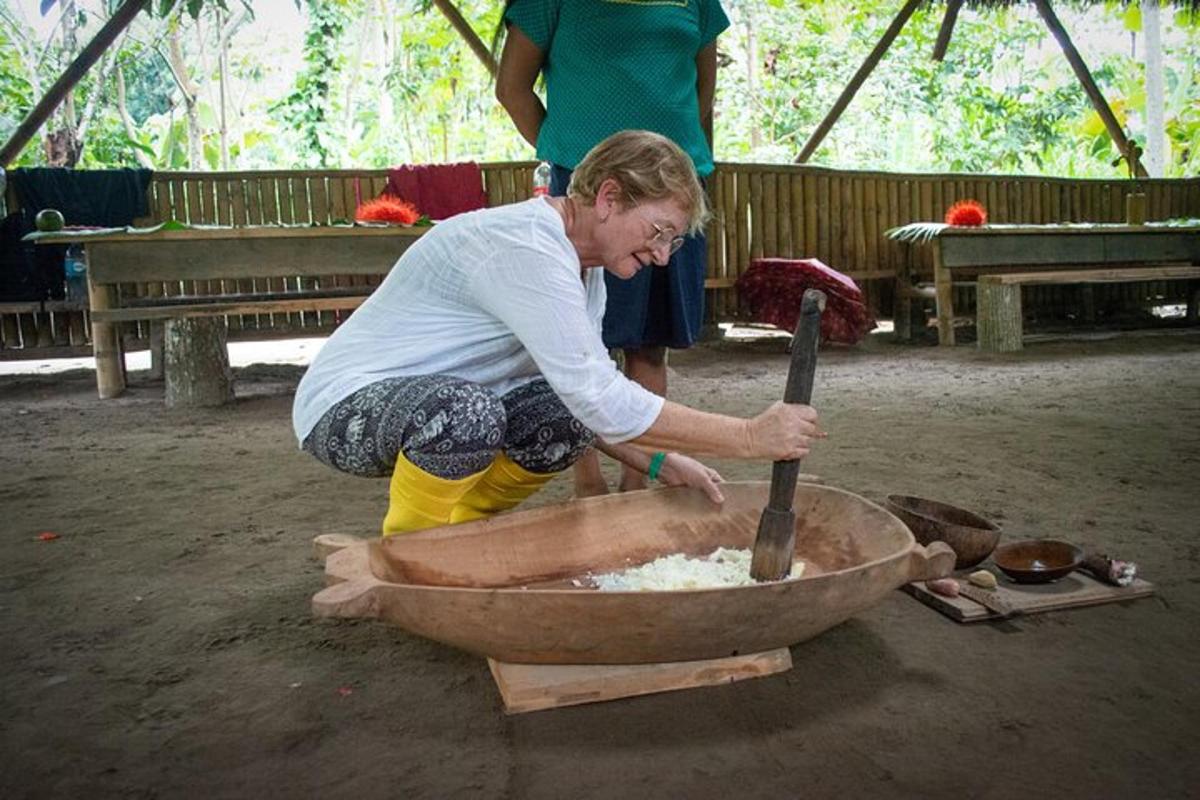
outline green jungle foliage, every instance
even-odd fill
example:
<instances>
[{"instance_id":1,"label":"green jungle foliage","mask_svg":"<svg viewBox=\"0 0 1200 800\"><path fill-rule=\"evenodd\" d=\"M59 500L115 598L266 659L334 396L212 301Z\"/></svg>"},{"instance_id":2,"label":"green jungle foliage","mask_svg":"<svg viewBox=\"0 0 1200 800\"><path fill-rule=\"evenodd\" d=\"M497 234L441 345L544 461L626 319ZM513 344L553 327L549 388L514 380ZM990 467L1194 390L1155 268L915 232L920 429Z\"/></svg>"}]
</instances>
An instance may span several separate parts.
<instances>
[{"instance_id":1,"label":"green jungle foliage","mask_svg":"<svg viewBox=\"0 0 1200 800\"><path fill-rule=\"evenodd\" d=\"M238 2L155 0L152 13L144 14L93 69L13 166L47 163L43 137L48 131L82 131L79 167L146 165L161 169L372 167L435 161L532 159L533 155L494 99L491 76L430 0L318 0ZM944 62L930 59L944 7L936 4L916 13L810 161L839 168L1110 177L1126 174L1115 148L1054 40L1030 5L1006 11L962 11ZM790 163L889 24L900 4L875 0L818 3L781 0L723 0L733 25L719 40L720 64L715 134L718 160ZM103 0L56 0L42 17L40 0L0 0L0 137L6 138L117 5ZM1058 11L1124 128L1145 145L1145 39L1139 7L1114 4ZM1167 5L1161 12L1167 176L1200 174L1200 23ZM456 4L485 42L490 42L502 4L489 0L462 0Z\"/></svg>"}]
</instances>

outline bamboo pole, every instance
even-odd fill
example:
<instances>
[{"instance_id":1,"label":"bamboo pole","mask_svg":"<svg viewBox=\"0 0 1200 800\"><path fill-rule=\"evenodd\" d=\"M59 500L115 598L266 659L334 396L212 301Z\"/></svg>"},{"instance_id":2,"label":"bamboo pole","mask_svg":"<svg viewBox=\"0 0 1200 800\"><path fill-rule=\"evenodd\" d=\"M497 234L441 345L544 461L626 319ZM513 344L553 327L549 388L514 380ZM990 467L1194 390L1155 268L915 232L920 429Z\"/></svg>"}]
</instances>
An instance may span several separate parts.
<instances>
[{"instance_id":1,"label":"bamboo pole","mask_svg":"<svg viewBox=\"0 0 1200 800\"><path fill-rule=\"evenodd\" d=\"M759 215L762 220L762 232L763 254L768 257L775 257L781 255L778 246L778 232L779 226L777 200L777 191L778 175L769 172L762 175L761 188L759 199Z\"/></svg>"},{"instance_id":2,"label":"bamboo pole","mask_svg":"<svg viewBox=\"0 0 1200 800\"><path fill-rule=\"evenodd\" d=\"M908 20L923 0L908 0L876 45L847 85L833 106L811 136L794 163L806 163L844 111L862 85L885 54Z\"/></svg>"},{"instance_id":3,"label":"bamboo pole","mask_svg":"<svg viewBox=\"0 0 1200 800\"><path fill-rule=\"evenodd\" d=\"M734 265L738 278L748 268L751 254L749 237L750 233L749 207L750 187L749 175L745 171L739 170L736 174L736 222L738 235L737 246L737 258Z\"/></svg>"},{"instance_id":4,"label":"bamboo pole","mask_svg":"<svg viewBox=\"0 0 1200 800\"><path fill-rule=\"evenodd\" d=\"M448 0L433 0L433 2L463 38L491 75L496 76L498 67L490 51L454 4Z\"/></svg>"},{"instance_id":5,"label":"bamboo pole","mask_svg":"<svg viewBox=\"0 0 1200 800\"><path fill-rule=\"evenodd\" d=\"M24 147L93 65L131 23L138 13L149 4L149 0L127 0L101 28L20 124L0 150L0 167L5 167L15 159Z\"/></svg>"},{"instance_id":6,"label":"bamboo pole","mask_svg":"<svg viewBox=\"0 0 1200 800\"><path fill-rule=\"evenodd\" d=\"M805 256L804 235L804 220L803 207L804 201L803 178L801 174L793 172L788 176L788 185L789 199L788 206L790 219L789 224L790 239L789 244L791 257L798 258Z\"/></svg>"},{"instance_id":7,"label":"bamboo pole","mask_svg":"<svg viewBox=\"0 0 1200 800\"><path fill-rule=\"evenodd\" d=\"M751 227L750 242L751 246L750 253L751 260L762 257L764 253L765 227L763 195L763 176L761 172L755 171L749 174L750 219Z\"/></svg>"},{"instance_id":8,"label":"bamboo pole","mask_svg":"<svg viewBox=\"0 0 1200 800\"><path fill-rule=\"evenodd\" d=\"M851 194L850 208L848 210L853 221L852 230L853 257L850 261L851 269L858 270L868 269L869 258L868 253L868 222L871 218L873 211L868 205L865 181L861 179L851 180L849 187Z\"/></svg>"},{"instance_id":9,"label":"bamboo pole","mask_svg":"<svg viewBox=\"0 0 1200 800\"><path fill-rule=\"evenodd\" d=\"M803 255L817 257L819 252L819 237L818 230L825 227L819 225L819 214L824 212L825 208L818 205L818 181L816 176L809 172L803 176L805 248Z\"/></svg>"},{"instance_id":10,"label":"bamboo pole","mask_svg":"<svg viewBox=\"0 0 1200 800\"><path fill-rule=\"evenodd\" d=\"M962 0L947 0L946 11L933 50L932 59L939 62L943 61L946 53L953 29L962 4Z\"/></svg>"},{"instance_id":11,"label":"bamboo pole","mask_svg":"<svg viewBox=\"0 0 1200 800\"><path fill-rule=\"evenodd\" d=\"M126 387L124 361L118 324L92 321L92 331L93 353L95 359L97 387L99 398L106 399L117 397L124 392ZM86 277L89 296L89 307L94 311L108 310L116 305L113 286L93 283L91 269ZM102 246L93 245L93 258L104 258Z\"/></svg>"},{"instance_id":12,"label":"bamboo pole","mask_svg":"<svg viewBox=\"0 0 1200 800\"><path fill-rule=\"evenodd\" d=\"M1062 24L1053 11L1048 0L1034 0L1035 6L1062 49L1078 79L1103 122L1110 136L1126 159L1133 173L1139 177L1149 177L1141 163L1139 154L1125 134L1087 67Z\"/></svg>"}]
</instances>

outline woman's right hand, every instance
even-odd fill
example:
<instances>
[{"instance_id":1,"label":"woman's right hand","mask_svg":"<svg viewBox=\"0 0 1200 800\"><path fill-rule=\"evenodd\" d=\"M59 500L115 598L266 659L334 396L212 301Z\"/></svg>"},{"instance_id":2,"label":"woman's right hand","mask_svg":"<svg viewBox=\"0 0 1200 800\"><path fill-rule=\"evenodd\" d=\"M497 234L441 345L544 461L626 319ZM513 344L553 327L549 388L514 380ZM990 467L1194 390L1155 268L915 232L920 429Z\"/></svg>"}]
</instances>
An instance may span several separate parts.
<instances>
[{"instance_id":1,"label":"woman's right hand","mask_svg":"<svg viewBox=\"0 0 1200 800\"><path fill-rule=\"evenodd\" d=\"M748 421L749 458L767 458L773 461L799 459L808 455L813 440L826 438L827 434L817 427L818 413L810 405L787 403L778 400L760 414Z\"/></svg>"}]
</instances>

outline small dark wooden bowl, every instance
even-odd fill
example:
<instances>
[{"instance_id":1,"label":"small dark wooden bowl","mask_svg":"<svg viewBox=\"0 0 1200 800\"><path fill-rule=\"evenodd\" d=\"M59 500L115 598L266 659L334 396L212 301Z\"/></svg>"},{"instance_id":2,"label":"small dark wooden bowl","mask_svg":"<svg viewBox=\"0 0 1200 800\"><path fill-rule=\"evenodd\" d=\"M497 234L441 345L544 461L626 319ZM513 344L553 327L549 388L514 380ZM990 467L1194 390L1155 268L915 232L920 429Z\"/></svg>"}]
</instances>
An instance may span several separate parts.
<instances>
[{"instance_id":1,"label":"small dark wooden bowl","mask_svg":"<svg viewBox=\"0 0 1200 800\"><path fill-rule=\"evenodd\" d=\"M949 545L956 555L955 569L961 569L976 565L988 557L996 547L1001 534L1000 529L989 521L969 511L941 502L913 496L888 495L885 506L906 524L919 543L927 545L934 541L942 541Z\"/></svg>"},{"instance_id":2,"label":"small dark wooden bowl","mask_svg":"<svg viewBox=\"0 0 1200 800\"><path fill-rule=\"evenodd\" d=\"M1084 554L1080 548L1070 543L1054 540L1025 540L1006 544L996 549L992 557L997 567L1014 581L1020 583L1047 583L1064 577L1082 564Z\"/></svg>"}]
</instances>

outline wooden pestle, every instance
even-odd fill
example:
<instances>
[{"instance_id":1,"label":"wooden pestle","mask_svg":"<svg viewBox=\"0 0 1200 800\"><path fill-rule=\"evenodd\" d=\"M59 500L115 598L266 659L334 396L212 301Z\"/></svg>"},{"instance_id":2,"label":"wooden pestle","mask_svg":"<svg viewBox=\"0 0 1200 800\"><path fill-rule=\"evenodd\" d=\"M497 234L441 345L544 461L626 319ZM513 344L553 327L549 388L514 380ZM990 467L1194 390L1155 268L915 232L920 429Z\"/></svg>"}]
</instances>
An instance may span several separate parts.
<instances>
[{"instance_id":1,"label":"wooden pestle","mask_svg":"<svg viewBox=\"0 0 1200 800\"><path fill-rule=\"evenodd\" d=\"M768 506L764 508L758 527L751 565L751 576L757 581L781 580L789 575L793 561L796 537L793 503L800 466L800 459L774 461ZM800 314L793 340L790 366L783 399L785 403L808 404L811 400L819 340L821 315L826 305L826 295L818 290L808 288L803 295Z\"/></svg>"}]
</instances>

